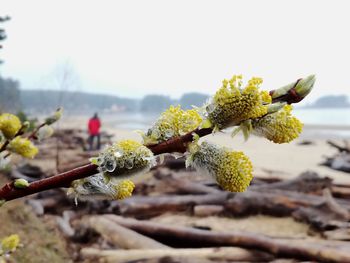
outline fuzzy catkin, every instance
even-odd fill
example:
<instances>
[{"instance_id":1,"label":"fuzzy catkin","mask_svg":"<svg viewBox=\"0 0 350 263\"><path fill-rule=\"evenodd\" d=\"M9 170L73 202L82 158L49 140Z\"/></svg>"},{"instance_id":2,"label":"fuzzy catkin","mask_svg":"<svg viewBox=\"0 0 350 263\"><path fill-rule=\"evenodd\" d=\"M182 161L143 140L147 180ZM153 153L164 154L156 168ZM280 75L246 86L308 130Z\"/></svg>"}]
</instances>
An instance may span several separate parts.
<instances>
[{"instance_id":1,"label":"fuzzy catkin","mask_svg":"<svg viewBox=\"0 0 350 263\"><path fill-rule=\"evenodd\" d=\"M253 177L252 173L253 169L251 162L247 156L243 152L233 151L227 148L217 146L210 143L204 142L199 146L198 150L189 157L192 159L189 164L202 172L207 173L212 176L223 189L233 192L244 192L249 185Z\"/></svg>"}]
</instances>

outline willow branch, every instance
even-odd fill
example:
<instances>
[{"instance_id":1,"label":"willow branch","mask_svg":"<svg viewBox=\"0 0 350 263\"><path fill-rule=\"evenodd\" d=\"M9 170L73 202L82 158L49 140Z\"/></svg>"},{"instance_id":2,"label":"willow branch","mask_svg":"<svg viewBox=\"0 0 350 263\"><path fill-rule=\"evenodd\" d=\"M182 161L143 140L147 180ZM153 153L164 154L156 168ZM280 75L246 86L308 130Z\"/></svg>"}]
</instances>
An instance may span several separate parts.
<instances>
[{"instance_id":1,"label":"willow branch","mask_svg":"<svg viewBox=\"0 0 350 263\"><path fill-rule=\"evenodd\" d=\"M28 187L21 189L15 188L13 182L5 185L0 189L0 201L8 201L44 191L62 187L69 187L72 181L90 176L98 173L98 166L93 164L87 164L63 173L58 174L48 178L43 179L30 183ZM198 128L180 137L175 137L167 141L152 145L145 145L156 155L167 153L177 152L184 153L186 150L187 146L193 139L193 133L196 133L200 138L212 133L212 129L208 128L200 129ZM278 96L273 96L273 102L299 103L307 94L303 96L297 93L296 87L300 81L300 79L294 83L290 84L289 89L285 89L284 91L278 90L271 91L270 94L278 94Z\"/></svg>"}]
</instances>

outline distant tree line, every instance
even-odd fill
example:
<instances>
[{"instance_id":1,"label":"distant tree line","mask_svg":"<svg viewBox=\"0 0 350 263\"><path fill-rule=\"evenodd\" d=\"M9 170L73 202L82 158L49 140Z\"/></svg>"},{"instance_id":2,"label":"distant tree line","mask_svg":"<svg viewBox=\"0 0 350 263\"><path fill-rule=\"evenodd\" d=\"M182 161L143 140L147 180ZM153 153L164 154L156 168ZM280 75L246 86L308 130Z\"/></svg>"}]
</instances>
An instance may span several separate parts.
<instances>
[{"instance_id":1,"label":"distant tree line","mask_svg":"<svg viewBox=\"0 0 350 263\"><path fill-rule=\"evenodd\" d=\"M17 111L20 107L19 86L19 82L13 79L9 78L3 78L0 73L0 113L6 109L6 111L12 112ZM0 49L2 49L2 47L1 42L5 40L7 38L6 33L4 28L0 28ZM6 22L11 18L7 16L0 16L0 23ZM3 62L0 57L0 64L3 63Z\"/></svg>"},{"instance_id":2,"label":"distant tree line","mask_svg":"<svg viewBox=\"0 0 350 263\"><path fill-rule=\"evenodd\" d=\"M209 97L208 95L200 93L193 92L191 93L187 93L183 94L181 98L178 100L174 100L169 97L170 96L156 95L148 95L143 98L140 102L140 110L144 112L159 112L163 111L169 107L171 105L175 105L179 104L182 108L186 109L190 109L193 105L196 106L200 106L204 104L205 102Z\"/></svg>"},{"instance_id":3,"label":"distant tree line","mask_svg":"<svg viewBox=\"0 0 350 263\"><path fill-rule=\"evenodd\" d=\"M14 112L19 110L21 106L20 97L19 82L10 78L4 78L0 76L0 112L5 111L5 110L9 112Z\"/></svg>"},{"instance_id":4,"label":"distant tree line","mask_svg":"<svg viewBox=\"0 0 350 263\"><path fill-rule=\"evenodd\" d=\"M347 95L329 95L318 98L312 105L308 106L310 107L315 108L339 108L350 107L349 99Z\"/></svg>"},{"instance_id":5,"label":"distant tree line","mask_svg":"<svg viewBox=\"0 0 350 263\"><path fill-rule=\"evenodd\" d=\"M49 112L60 106L64 107L65 110L78 113L87 113L89 114L96 111L136 111L138 106L138 101L134 99L122 98L116 96L96 94L68 91L46 90L21 90L20 97L22 107L25 112L34 113L41 112L39 113Z\"/></svg>"},{"instance_id":6,"label":"distant tree line","mask_svg":"<svg viewBox=\"0 0 350 263\"><path fill-rule=\"evenodd\" d=\"M24 111L32 113L50 111L59 106L63 106L68 111L82 113L90 113L96 111L123 111L134 112L139 111L153 113L157 113L165 110L171 105L175 105L180 104L182 107L187 109L192 108L192 105L200 106L207 100L208 96L200 93L186 93L178 100L173 100L168 96L152 94L153 95L147 95L141 100L125 98L109 95L94 94L81 92L46 90L21 90L20 95L20 102ZM65 98L61 100L60 98Z\"/></svg>"}]
</instances>

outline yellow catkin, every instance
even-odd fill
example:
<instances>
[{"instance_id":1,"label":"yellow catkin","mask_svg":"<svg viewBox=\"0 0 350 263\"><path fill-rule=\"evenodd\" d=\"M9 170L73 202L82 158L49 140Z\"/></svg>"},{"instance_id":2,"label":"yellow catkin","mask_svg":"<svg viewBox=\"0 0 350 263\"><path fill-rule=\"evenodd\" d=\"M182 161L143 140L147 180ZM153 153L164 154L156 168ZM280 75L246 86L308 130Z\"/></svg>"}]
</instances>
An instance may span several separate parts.
<instances>
[{"instance_id":1,"label":"yellow catkin","mask_svg":"<svg viewBox=\"0 0 350 263\"><path fill-rule=\"evenodd\" d=\"M21 122L18 117L12 114L6 113L0 115L0 129L4 136L8 139L10 139L14 137L21 128Z\"/></svg>"},{"instance_id":2,"label":"yellow catkin","mask_svg":"<svg viewBox=\"0 0 350 263\"><path fill-rule=\"evenodd\" d=\"M253 169L252 164L248 157L242 152L233 151L227 148L218 146L205 142L203 142L198 148L198 150L190 156L191 160L189 164L203 172L207 172L216 179L217 183L225 190L233 192L244 192L249 185L253 177L252 173Z\"/></svg>"},{"instance_id":3,"label":"yellow catkin","mask_svg":"<svg viewBox=\"0 0 350 263\"><path fill-rule=\"evenodd\" d=\"M259 91L259 88L262 83L262 79L255 77L249 80L247 85L242 89L242 75L238 76L233 76L232 80L224 80L221 88L215 94L211 103L207 107L208 118L213 125L219 129L235 125L237 125L246 120L260 117L266 114L268 106L267 105L271 103L271 98L267 91Z\"/></svg>"},{"instance_id":4,"label":"yellow catkin","mask_svg":"<svg viewBox=\"0 0 350 263\"><path fill-rule=\"evenodd\" d=\"M20 240L19 236L16 234L14 234L4 238L1 242L1 248L5 253L12 252L16 250L19 244Z\"/></svg>"},{"instance_id":5,"label":"yellow catkin","mask_svg":"<svg viewBox=\"0 0 350 263\"><path fill-rule=\"evenodd\" d=\"M302 131L303 125L297 118L291 115L292 107L291 105L285 105L282 109L274 113L265 116L252 122L253 129L253 133L259 136L262 136L275 143L286 143L290 142L298 137Z\"/></svg>"},{"instance_id":6,"label":"yellow catkin","mask_svg":"<svg viewBox=\"0 0 350 263\"><path fill-rule=\"evenodd\" d=\"M9 150L22 156L28 158L34 158L35 156L38 152L38 148L34 146L34 144L29 140L28 139L17 136L9 143Z\"/></svg>"},{"instance_id":7,"label":"yellow catkin","mask_svg":"<svg viewBox=\"0 0 350 263\"><path fill-rule=\"evenodd\" d=\"M115 188L116 192L116 199L124 199L131 196L133 191L135 187L135 184L130 180L122 180L122 181L117 184L116 184Z\"/></svg>"},{"instance_id":8,"label":"yellow catkin","mask_svg":"<svg viewBox=\"0 0 350 263\"><path fill-rule=\"evenodd\" d=\"M164 112L163 112L159 118L153 126L148 130L146 134L143 134L144 144L148 144L157 143L168 140L173 137L180 136L189 132L197 128L202 122L202 118L198 112L194 109L188 110L184 110L179 106L171 106Z\"/></svg>"}]
</instances>

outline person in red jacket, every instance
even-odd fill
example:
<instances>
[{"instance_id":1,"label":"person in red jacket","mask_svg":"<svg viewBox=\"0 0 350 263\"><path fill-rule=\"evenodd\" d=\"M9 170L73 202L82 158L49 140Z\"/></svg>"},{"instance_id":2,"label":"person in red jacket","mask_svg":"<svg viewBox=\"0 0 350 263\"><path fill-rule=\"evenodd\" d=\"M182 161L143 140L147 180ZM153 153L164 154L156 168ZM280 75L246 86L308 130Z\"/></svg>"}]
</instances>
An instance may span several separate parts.
<instances>
[{"instance_id":1,"label":"person in red jacket","mask_svg":"<svg viewBox=\"0 0 350 263\"><path fill-rule=\"evenodd\" d=\"M100 131L101 123L97 113L95 113L93 117L89 120L88 124L89 140L88 138L89 144L89 149L90 151L93 150L93 146L94 138L97 137L97 150L101 149L100 148Z\"/></svg>"}]
</instances>

